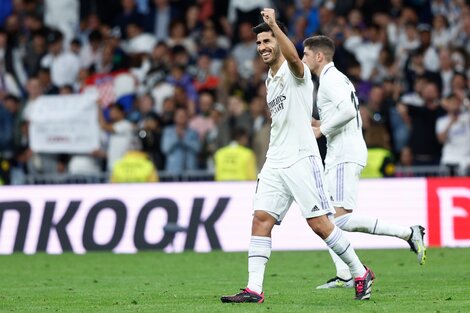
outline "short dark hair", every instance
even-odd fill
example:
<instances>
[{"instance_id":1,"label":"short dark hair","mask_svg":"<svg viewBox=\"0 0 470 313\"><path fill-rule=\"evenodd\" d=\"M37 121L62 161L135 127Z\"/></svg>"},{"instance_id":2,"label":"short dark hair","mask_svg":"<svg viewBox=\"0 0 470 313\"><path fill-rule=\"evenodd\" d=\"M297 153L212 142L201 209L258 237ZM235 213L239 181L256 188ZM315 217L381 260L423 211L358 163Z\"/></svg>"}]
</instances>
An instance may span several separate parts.
<instances>
[{"instance_id":1,"label":"short dark hair","mask_svg":"<svg viewBox=\"0 0 470 313\"><path fill-rule=\"evenodd\" d=\"M242 127L238 127L234 129L231 135L232 139L233 140L237 141L244 137L246 137L249 135L248 130Z\"/></svg>"},{"instance_id":2,"label":"short dark hair","mask_svg":"<svg viewBox=\"0 0 470 313\"><path fill-rule=\"evenodd\" d=\"M332 60L335 51L335 47L334 43L332 39L326 36L322 35L317 35L319 36L308 37L310 38L305 39L303 43L304 47L305 47L311 50L320 50L325 56L327 59Z\"/></svg>"},{"instance_id":3,"label":"short dark hair","mask_svg":"<svg viewBox=\"0 0 470 313\"><path fill-rule=\"evenodd\" d=\"M117 103L113 103L109 105L110 110L111 108L115 108L123 114L126 115L126 111L125 107L122 103L116 102Z\"/></svg>"},{"instance_id":4,"label":"short dark hair","mask_svg":"<svg viewBox=\"0 0 470 313\"><path fill-rule=\"evenodd\" d=\"M252 28L252 30L257 36L259 33L266 32L271 32L274 37L274 34L272 30L268 24L264 22ZM285 25L281 22L280 21L276 21L276 23L283 33L287 35L287 29Z\"/></svg>"}]
</instances>

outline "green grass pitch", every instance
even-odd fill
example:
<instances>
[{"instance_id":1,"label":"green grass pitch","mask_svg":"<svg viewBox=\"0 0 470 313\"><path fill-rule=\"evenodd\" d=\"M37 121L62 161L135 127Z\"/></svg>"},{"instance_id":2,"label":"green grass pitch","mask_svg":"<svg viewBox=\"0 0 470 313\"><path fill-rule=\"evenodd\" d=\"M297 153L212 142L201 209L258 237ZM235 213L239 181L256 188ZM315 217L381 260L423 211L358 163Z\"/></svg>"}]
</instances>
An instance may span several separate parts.
<instances>
[{"instance_id":1,"label":"green grass pitch","mask_svg":"<svg viewBox=\"0 0 470 313\"><path fill-rule=\"evenodd\" d=\"M47 255L43 254L29 255L17 254L0 257L0 312L255 312L450 312L470 312L470 249L429 249L427 265L419 266L413 253L403 249L395 250L358 250L360 258L375 271L376 279L370 301L353 301L353 289L315 290L315 286L322 283L335 273L327 251L273 252L265 275L265 287L266 299L264 304L222 304L219 299L221 295L234 293L246 285L247 273L246 253L227 253L221 252L168 254L156 252L143 252L129 255L102 253Z\"/></svg>"}]
</instances>

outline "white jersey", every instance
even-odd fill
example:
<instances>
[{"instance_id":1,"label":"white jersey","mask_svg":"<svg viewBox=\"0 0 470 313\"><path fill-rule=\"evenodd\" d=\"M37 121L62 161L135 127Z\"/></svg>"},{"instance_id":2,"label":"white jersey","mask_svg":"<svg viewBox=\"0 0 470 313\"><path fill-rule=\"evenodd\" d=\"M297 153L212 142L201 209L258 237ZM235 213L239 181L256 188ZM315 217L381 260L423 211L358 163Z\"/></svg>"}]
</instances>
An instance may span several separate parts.
<instances>
[{"instance_id":1,"label":"white jersey","mask_svg":"<svg viewBox=\"0 0 470 313\"><path fill-rule=\"evenodd\" d=\"M470 112L467 111L460 114L457 120L450 128L448 132L448 136L446 142L444 143L442 151L441 164L455 164L463 167L464 168L470 164ZM436 124L436 134L443 133L451 121L448 114L437 119Z\"/></svg>"},{"instance_id":2,"label":"white jersey","mask_svg":"<svg viewBox=\"0 0 470 313\"><path fill-rule=\"evenodd\" d=\"M331 61L323 69L320 75L319 82L320 82L317 97L317 105L321 122L320 130L327 137L327 153L325 163L325 168L330 168L341 163L351 162L356 163L362 166L366 166L367 156L367 148L362 133L362 121L359 112L359 105L355 89L353 85L346 76L337 69Z\"/></svg>"},{"instance_id":3,"label":"white jersey","mask_svg":"<svg viewBox=\"0 0 470 313\"><path fill-rule=\"evenodd\" d=\"M315 156L320 157L318 146L315 139L312 135L311 123L313 96L313 84L310 71L304 63L304 76L301 78L295 77L289 68L286 60L273 78L270 70L266 81L267 91L267 103L272 117L270 140L266 164L273 168L285 168L292 165L302 158L309 156Z\"/></svg>"}]
</instances>

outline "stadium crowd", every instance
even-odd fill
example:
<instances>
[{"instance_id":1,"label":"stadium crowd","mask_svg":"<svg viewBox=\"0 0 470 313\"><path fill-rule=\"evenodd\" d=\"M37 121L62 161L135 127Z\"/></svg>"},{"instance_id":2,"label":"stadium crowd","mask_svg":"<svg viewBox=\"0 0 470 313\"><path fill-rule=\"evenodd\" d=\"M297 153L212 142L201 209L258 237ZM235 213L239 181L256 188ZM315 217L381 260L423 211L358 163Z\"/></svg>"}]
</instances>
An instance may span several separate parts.
<instances>
[{"instance_id":1,"label":"stadium crowd","mask_svg":"<svg viewBox=\"0 0 470 313\"><path fill-rule=\"evenodd\" d=\"M0 174L1 183L22 183L25 174L56 173L84 174L112 172L114 164L129 152L134 161L145 160L146 153L157 170L178 175L190 171L214 171L214 154L223 147L239 145L236 137L246 133L249 137L242 142L253 151L258 169L263 165L269 141L270 118L265 101L266 67L257 55L255 37L251 29L261 21L260 9L273 6L282 15L278 18L288 26L290 37L302 55L302 40L314 34L327 34L336 44L335 65L350 78L356 86L371 168L365 170L369 177L413 174L393 172L393 166L448 166L452 174L467 175L470 167L469 59L470 53L470 2L462 0L383 0L249 0L120 0L3 0L0 6ZM63 95L81 93L90 82L97 84L102 98L100 104L104 111L99 122L103 132L101 148L88 154L49 154L33 151L30 146L28 130L32 106L41 95ZM124 72L130 74L134 81L131 93L119 98L98 85L98 78Z\"/></svg>"}]
</instances>

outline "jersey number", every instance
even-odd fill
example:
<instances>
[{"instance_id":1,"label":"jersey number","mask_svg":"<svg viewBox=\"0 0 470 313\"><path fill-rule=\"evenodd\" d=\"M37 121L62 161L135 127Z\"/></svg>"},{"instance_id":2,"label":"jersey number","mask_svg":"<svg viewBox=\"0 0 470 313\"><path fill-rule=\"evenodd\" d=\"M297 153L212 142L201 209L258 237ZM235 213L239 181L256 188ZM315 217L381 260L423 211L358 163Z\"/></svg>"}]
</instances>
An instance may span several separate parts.
<instances>
[{"instance_id":1,"label":"jersey number","mask_svg":"<svg viewBox=\"0 0 470 313\"><path fill-rule=\"evenodd\" d=\"M359 104L357 98L356 92L355 91L351 91L351 101L356 111L356 115L357 127L359 130L359 113L358 115L359 108Z\"/></svg>"}]
</instances>

